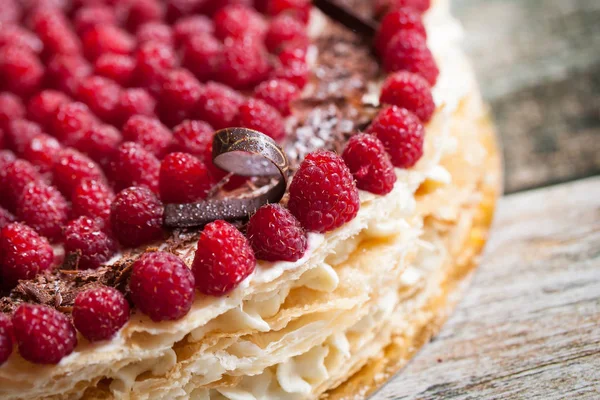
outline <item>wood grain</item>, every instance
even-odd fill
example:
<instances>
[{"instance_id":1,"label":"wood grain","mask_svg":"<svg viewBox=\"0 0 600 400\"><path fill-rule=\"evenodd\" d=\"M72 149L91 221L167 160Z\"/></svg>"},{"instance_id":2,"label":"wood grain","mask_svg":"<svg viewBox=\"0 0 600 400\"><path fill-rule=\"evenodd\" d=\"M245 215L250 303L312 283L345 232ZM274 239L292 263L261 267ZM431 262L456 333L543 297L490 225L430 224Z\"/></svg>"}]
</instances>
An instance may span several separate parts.
<instances>
[{"instance_id":1,"label":"wood grain","mask_svg":"<svg viewBox=\"0 0 600 400\"><path fill-rule=\"evenodd\" d=\"M471 287L459 307L438 336L394 379L380 390L372 399L522 399L600 399L600 176L571 183L509 196L501 200L494 231L483 262Z\"/></svg>"},{"instance_id":2,"label":"wood grain","mask_svg":"<svg viewBox=\"0 0 600 400\"><path fill-rule=\"evenodd\" d=\"M600 173L600 50L600 0L453 0L453 12L465 26L464 47L474 63L484 96L491 105L503 141L506 166L506 191L512 192L593 175Z\"/></svg>"}]
</instances>

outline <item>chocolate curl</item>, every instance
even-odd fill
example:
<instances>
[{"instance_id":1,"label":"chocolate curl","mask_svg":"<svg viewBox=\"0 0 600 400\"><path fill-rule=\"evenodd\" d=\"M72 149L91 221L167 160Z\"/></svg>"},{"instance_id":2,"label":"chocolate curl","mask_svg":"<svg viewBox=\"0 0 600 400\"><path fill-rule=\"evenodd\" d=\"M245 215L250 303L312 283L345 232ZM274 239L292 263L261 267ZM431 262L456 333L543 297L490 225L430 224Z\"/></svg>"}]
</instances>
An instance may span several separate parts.
<instances>
[{"instance_id":1,"label":"chocolate curl","mask_svg":"<svg viewBox=\"0 0 600 400\"><path fill-rule=\"evenodd\" d=\"M356 14L352 9L333 0L314 0L313 4L333 20L339 22L347 28L364 36L369 39L374 38L377 30L377 24L374 20L362 17Z\"/></svg>"},{"instance_id":2,"label":"chocolate curl","mask_svg":"<svg viewBox=\"0 0 600 400\"><path fill-rule=\"evenodd\" d=\"M276 184L258 189L243 195L218 199L210 199L188 204L169 204L165 205L164 226L172 228L200 227L218 219L229 220L246 219L262 206L268 203L278 203L285 193L287 186L289 163L284 151L269 137L257 131L245 128L226 128L216 132L213 141L213 161L218 167L237 175L252 177L268 177L279 178Z\"/></svg>"}]
</instances>

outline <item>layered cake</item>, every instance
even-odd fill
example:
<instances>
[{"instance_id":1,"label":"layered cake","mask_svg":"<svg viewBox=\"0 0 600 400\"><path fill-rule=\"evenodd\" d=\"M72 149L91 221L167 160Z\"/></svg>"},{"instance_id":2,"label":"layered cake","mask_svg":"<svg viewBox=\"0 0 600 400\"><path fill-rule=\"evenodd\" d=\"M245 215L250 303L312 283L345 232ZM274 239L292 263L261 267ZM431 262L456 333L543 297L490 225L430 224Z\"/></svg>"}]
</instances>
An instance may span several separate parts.
<instances>
[{"instance_id":1,"label":"layered cake","mask_svg":"<svg viewBox=\"0 0 600 400\"><path fill-rule=\"evenodd\" d=\"M269 399L364 398L397 371L440 329L469 280L487 236L500 186L500 163L493 132L472 71L459 46L462 33L445 0L334 1L272 0L241 1L193 0L74 0L32 1L4 0L0 14L0 325L0 399Z\"/></svg>"}]
</instances>

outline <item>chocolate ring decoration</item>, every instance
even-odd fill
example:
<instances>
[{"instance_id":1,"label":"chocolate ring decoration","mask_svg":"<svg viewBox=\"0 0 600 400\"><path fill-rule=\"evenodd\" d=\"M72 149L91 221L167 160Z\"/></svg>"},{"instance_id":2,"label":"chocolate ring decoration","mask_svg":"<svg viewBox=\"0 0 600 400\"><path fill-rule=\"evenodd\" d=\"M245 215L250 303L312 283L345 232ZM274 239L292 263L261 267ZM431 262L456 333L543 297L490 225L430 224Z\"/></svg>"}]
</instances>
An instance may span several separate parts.
<instances>
[{"instance_id":1,"label":"chocolate ring decoration","mask_svg":"<svg viewBox=\"0 0 600 400\"><path fill-rule=\"evenodd\" d=\"M339 22L347 28L364 36L371 39L375 36L377 29L377 22L371 19L363 17L357 14L349 7L334 0L312 0L315 7L335 21Z\"/></svg>"},{"instance_id":2,"label":"chocolate ring decoration","mask_svg":"<svg viewBox=\"0 0 600 400\"><path fill-rule=\"evenodd\" d=\"M254 177L268 177L279 178L276 184L258 189L238 197L228 197L216 199L210 199L188 204L166 204L164 214L164 226L173 228L200 227L218 219L229 220L235 220L247 218L262 206L268 203L278 203L286 192L289 168L289 163L284 151L275 141L263 133L251 129L235 127L223 129L216 132L213 139L213 145L212 158L215 165L231 173L243 176Z\"/></svg>"}]
</instances>

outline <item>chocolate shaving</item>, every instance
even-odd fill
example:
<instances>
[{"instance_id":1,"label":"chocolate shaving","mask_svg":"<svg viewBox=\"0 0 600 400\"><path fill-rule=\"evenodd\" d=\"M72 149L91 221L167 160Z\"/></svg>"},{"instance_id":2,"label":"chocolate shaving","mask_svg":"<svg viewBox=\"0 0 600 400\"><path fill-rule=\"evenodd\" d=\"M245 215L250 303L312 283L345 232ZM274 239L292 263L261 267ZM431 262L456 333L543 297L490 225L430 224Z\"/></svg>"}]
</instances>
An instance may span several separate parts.
<instances>
[{"instance_id":1,"label":"chocolate shaving","mask_svg":"<svg viewBox=\"0 0 600 400\"><path fill-rule=\"evenodd\" d=\"M231 220L237 220L247 218L262 206L266 204L279 202L285 193L287 186L289 163L284 151L269 137L257 131L245 128L227 128L216 132L213 141L213 162L219 167L234 174L244 176L278 178L275 184L254 190L238 197L228 197L216 199L211 199L189 204L169 204L165 206L164 219L164 226L173 228L199 227L218 219Z\"/></svg>"},{"instance_id":2,"label":"chocolate shaving","mask_svg":"<svg viewBox=\"0 0 600 400\"><path fill-rule=\"evenodd\" d=\"M377 29L377 24L374 20L357 15L352 8L345 5L340 4L334 0L314 0L313 4L333 20L340 23L349 29L371 39L375 36Z\"/></svg>"}]
</instances>

